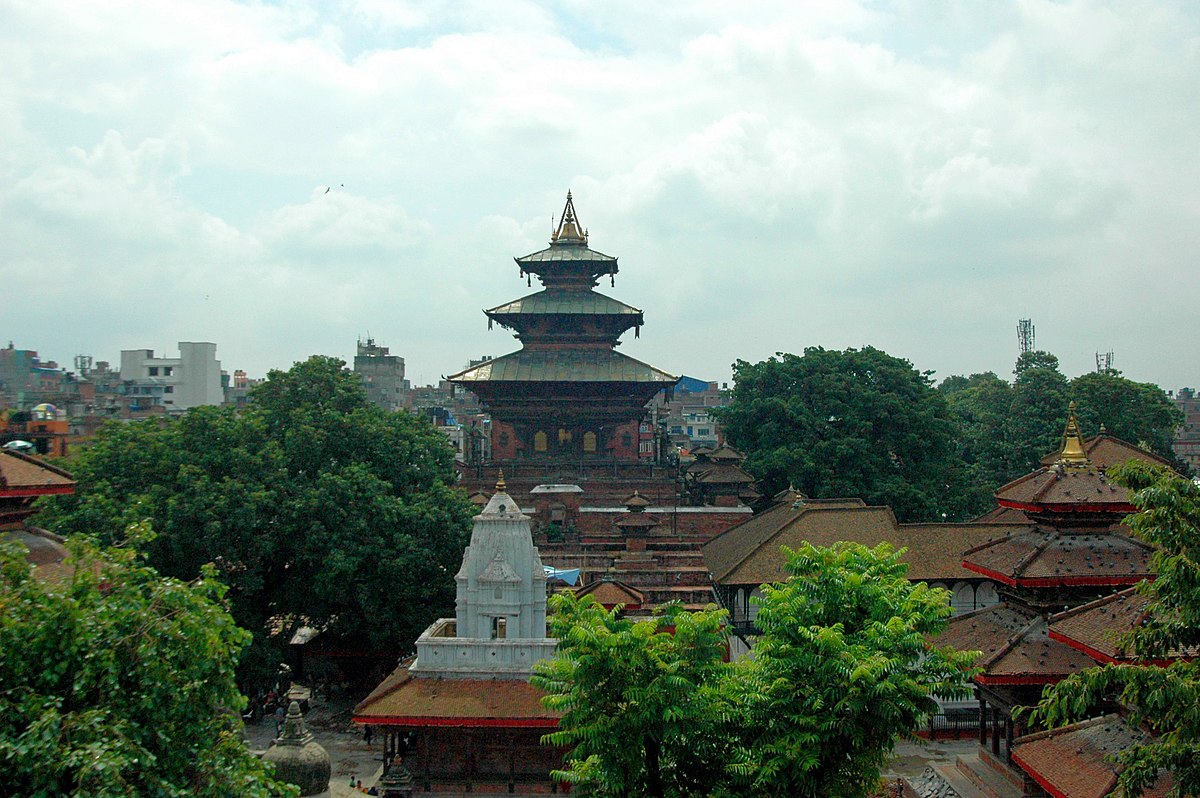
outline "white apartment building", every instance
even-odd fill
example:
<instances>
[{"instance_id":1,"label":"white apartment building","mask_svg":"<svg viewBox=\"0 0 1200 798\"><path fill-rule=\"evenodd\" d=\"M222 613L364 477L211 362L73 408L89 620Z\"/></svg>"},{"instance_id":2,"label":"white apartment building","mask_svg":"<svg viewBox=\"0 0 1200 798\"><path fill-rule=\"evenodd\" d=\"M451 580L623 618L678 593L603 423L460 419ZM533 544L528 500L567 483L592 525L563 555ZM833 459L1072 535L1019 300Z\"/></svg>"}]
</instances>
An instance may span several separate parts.
<instances>
[{"instance_id":1,"label":"white apartment building","mask_svg":"<svg viewBox=\"0 0 1200 798\"><path fill-rule=\"evenodd\" d=\"M130 395L146 398L146 405L162 404L168 412L181 411L204 405L220 405L224 401L220 363L216 358L216 344L207 342L179 342L179 357L159 357L151 350L121 350L120 377Z\"/></svg>"}]
</instances>

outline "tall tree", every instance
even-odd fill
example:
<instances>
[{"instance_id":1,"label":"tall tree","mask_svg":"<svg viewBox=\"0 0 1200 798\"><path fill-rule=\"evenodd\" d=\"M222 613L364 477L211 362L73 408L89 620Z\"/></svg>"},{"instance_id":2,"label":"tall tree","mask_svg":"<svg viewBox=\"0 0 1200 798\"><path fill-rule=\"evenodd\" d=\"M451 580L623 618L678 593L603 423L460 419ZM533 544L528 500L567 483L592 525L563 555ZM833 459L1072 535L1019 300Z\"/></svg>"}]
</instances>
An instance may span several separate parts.
<instances>
[{"instance_id":1,"label":"tall tree","mask_svg":"<svg viewBox=\"0 0 1200 798\"><path fill-rule=\"evenodd\" d=\"M1057 449L1067 417L1069 400L1069 383L1059 369L1057 358L1047 352L1033 351L1022 354L1016 364L1012 400L1009 413L1009 431L1007 437L1012 458L1011 463L1012 479L1038 467L1043 456Z\"/></svg>"},{"instance_id":2,"label":"tall tree","mask_svg":"<svg viewBox=\"0 0 1200 798\"><path fill-rule=\"evenodd\" d=\"M573 747L567 758L568 770L558 775L575 785L580 795L617 798L634 795L704 798L723 781L732 743L722 726L722 696L726 635L724 611L685 612L677 603L660 608L651 620L634 621L624 618L619 609L607 611L590 596L578 600L568 591L551 596L551 635L560 641L555 659L538 664L532 682L548 692L546 707L565 712L557 731L546 736L547 743Z\"/></svg>"},{"instance_id":3,"label":"tall tree","mask_svg":"<svg viewBox=\"0 0 1200 798\"><path fill-rule=\"evenodd\" d=\"M42 518L49 527L65 534L91 529L116 542L129 522L148 517L160 533L148 547L151 564L169 575L190 580L210 561L230 586L231 607L238 622L256 633L249 661L269 667L273 654L263 649L269 618L276 628L306 622L375 650L404 650L426 625L453 603L452 578L469 528L470 505L455 487L452 451L446 439L425 421L411 415L387 413L368 404L357 376L335 358L313 357L285 372L275 371L254 391L249 409L198 408L177 419L106 426L72 466L79 485L75 495L49 501Z\"/></svg>"},{"instance_id":4,"label":"tall tree","mask_svg":"<svg viewBox=\"0 0 1200 798\"><path fill-rule=\"evenodd\" d=\"M947 378L938 388L947 395L950 418L955 424L960 455L967 469L968 477L964 501L971 515L983 513L995 506L993 491L1016 476L1013 472L1013 455L1010 439L1010 410L1013 400L1013 388L993 372L957 378L962 382L950 383L955 377Z\"/></svg>"},{"instance_id":5,"label":"tall tree","mask_svg":"<svg viewBox=\"0 0 1200 798\"><path fill-rule=\"evenodd\" d=\"M731 664L722 661L722 612L688 613L672 605L654 620L634 622L569 596L554 597L553 632L560 642L554 660L539 664L533 681L547 691L546 706L566 711L558 731L546 737L550 743L575 745L565 777L587 796L847 796L868 794L897 739L908 734L937 706L933 696L965 696L975 654L929 648L925 637L943 629L950 612L947 592L909 581L898 553L883 545L872 550L853 543L825 549L806 546L789 554L788 580L765 588L757 621L761 631L752 656Z\"/></svg>"},{"instance_id":6,"label":"tall tree","mask_svg":"<svg viewBox=\"0 0 1200 798\"><path fill-rule=\"evenodd\" d=\"M60 583L35 579L21 550L0 544L0 795L117 797L162 796L217 798L233 795L262 798L297 794L293 787L275 782L267 765L250 753L242 739L240 711L246 702L235 686L234 671L239 651L249 642L249 633L238 628L223 606L224 589L210 567L191 583L160 577L129 549L101 551L79 536L71 541L73 574ZM131 539L145 541L148 529L137 527Z\"/></svg>"},{"instance_id":7,"label":"tall tree","mask_svg":"<svg viewBox=\"0 0 1200 798\"><path fill-rule=\"evenodd\" d=\"M754 655L736 671L734 711L744 725L736 773L744 779L748 794L763 796L852 796L869 794L896 741L910 734L938 706L934 697L965 697L977 653L929 648L926 638L943 630L951 613L946 591L910 581L900 553L884 543L874 548L843 542L827 549L807 545L789 553L786 582L765 586L755 622L761 633L754 643Z\"/></svg>"},{"instance_id":8,"label":"tall tree","mask_svg":"<svg viewBox=\"0 0 1200 798\"><path fill-rule=\"evenodd\" d=\"M1110 370L1082 374L1070 382L1071 395L1077 406L1077 416L1083 428L1090 432L1098 431L1102 424L1109 434L1144 447L1161 456L1174 461L1173 441L1177 430L1183 419L1181 412L1161 388L1151 383L1138 383L1121 376L1120 371Z\"/></svg>"},{"instance_id":9,"label":"tall tree","mask_svg":"<svg viewBox=\"0 0 1200 798\"><path fill-rule=\"evenodd\" d=\"M1053 727L1083 719L1114 697L1130 711L1129 724L1153 730L1158 737L1116 753L1121 793L1139 796L1155 782L1161 769L1175 774L1174 798L1200 795L1200 662L1181 660L1166 667L1142 664L1113 664L1080 672L1046 690L1032 717ZM1142 659L1163 660L1200 648L1200 487L1165 470L1135 460L1108 471L1113 480L1131 489L1133 502L1140 510L1128 523L1134 534L1158 547L1152 559L1157 578L1138 587L1149 599L1146 623L1125 636L1125 644Z\"/></svg>"},{"instance_id":10,"label":"tall tree","mask_svg":"<svg viewBox=\"0 0 1200 798\"><path fill-rule=\"evenodd\" d=\"M928 374L917 371L911 363L871 347L833 351L812 346L801 356L783 353L759 363L735 362L732 402L717 414L731 443L747 454L746 466L771 494L791 485L815 497L858 496L870 502L890 505L901 520L940 519L942 512L956 518L963 510L960 499L963 473L953 448L953 429L943 397L931 386Z\"/></svg>"}]
</instances>

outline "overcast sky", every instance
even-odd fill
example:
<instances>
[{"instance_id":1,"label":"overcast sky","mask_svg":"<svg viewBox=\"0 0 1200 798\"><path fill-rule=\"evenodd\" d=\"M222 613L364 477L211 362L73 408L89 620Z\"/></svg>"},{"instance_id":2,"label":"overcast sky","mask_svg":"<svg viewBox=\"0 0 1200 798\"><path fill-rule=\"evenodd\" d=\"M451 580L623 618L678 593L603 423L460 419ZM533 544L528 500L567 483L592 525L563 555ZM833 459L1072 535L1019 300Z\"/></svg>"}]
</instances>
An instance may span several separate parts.
<instances>
[{"instance_id":1,"label":"overcast sky","mask_svg":"<svg viewBox=\"0 0 1200 798\"><path fill-rule=\"evenodd\" d=\"M616 286L599 289L645 310L646 326L620 350L674 373L727 381L734 359L758 361L778 351L874 345L941 376L990 370L1009 376L1017 351L1016 322L1033 318L1039 347L1057 354L1070 377L1093 368L1095 352L1111 350L1126 376L1172 388L1200 383L1196 311L1200 288L1200 5L1157 2L652 3L639 0L598 2L278 3L0 0L0 336L66 364L76 352L116 361L121 348L151 348L174 355L178 340L214 340L224 368L259 376L316 352L352 358L356 338L370 334L406 359L410 380L430 383L481 355L513 351L518 343L479 311L529 293L512 259L543 247L569 187L594 249L621 258Z\"/></svg>"}]
</instances>

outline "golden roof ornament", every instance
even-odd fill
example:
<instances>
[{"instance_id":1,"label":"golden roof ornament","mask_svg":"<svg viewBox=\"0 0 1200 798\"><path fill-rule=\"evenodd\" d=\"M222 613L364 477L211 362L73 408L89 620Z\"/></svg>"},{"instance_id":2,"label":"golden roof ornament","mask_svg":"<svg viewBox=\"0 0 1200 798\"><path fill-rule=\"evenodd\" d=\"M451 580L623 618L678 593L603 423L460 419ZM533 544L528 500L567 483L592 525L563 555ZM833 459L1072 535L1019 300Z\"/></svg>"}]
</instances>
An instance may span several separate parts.
<instances>
[{"instance_id":1,"label":"golden roof ornament","mask_svg":"<svg viewBox=\"0 0 1200 798\"><path fill-rule=\"evenodd\" d=\"M1069 414L1058 459L1059 463L1078 466L1088 463L1088 458L1084 446L1078 422L1075 415L1075 402L1071 401L1069 405Z\"/></svg>"},{"instance_id":2,"label":"golden roof ornament","mask_svg":"<svg viewBox=\"0 0 1200 798\"><path fill-rule=\"evenodd\" d=\"M506 493L506 485L503 470L499 469L497 482L495 486L495 493Z\"/></svg>"},{"instance_id":3,"label":"golden roof ornament","mask_svg":"<svg viewBox=\"0 0 1200 798\"><path fill-rule=\"evenodd\" d=\"M558 228L552 235L551 242L576 243L587 244L587 233L582 228L577 219L570 190L568 190L565 205Z\"/></svg>"}]
</instances>

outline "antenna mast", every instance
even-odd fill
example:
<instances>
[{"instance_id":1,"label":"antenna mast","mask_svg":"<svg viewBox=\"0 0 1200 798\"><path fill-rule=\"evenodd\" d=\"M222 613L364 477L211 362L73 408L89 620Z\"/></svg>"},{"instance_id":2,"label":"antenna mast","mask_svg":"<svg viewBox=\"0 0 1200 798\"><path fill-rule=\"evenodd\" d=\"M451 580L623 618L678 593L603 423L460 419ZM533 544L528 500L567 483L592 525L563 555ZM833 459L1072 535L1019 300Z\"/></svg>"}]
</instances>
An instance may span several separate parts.
<instances>
[{"instance_id":1,"label":"antenna mast","mask_svg":"<svg viewBox=\"0 0 1200 798\"><path fill-rule=\"evenodd\" d=\"M1020 354L1025 354L1031 351L1035 348L1035 329L1031 319L1019 319L1017 327L1017 332Z\"/></svg>"},{"instance_id":2,"label":"antenna mast","mask_svg":"<svg viewBox=\"0 0 1200 798\"><path fill-rule=\"evenodd\" d=\"M1113 368L1113 362L1114 354L1112 350L1107 352L1096 352L1096 371L1101 373L1109 371Z\"/></svg>"}]
</instances>

